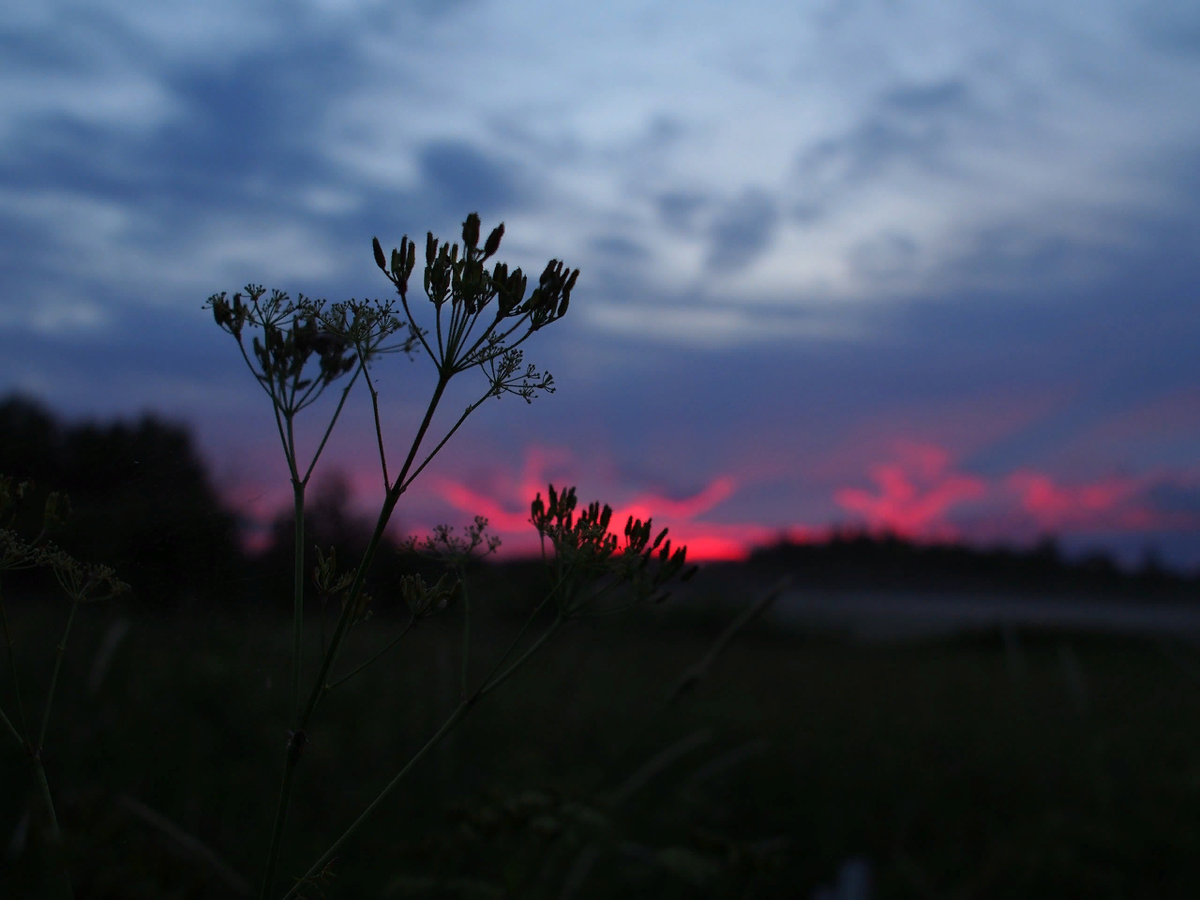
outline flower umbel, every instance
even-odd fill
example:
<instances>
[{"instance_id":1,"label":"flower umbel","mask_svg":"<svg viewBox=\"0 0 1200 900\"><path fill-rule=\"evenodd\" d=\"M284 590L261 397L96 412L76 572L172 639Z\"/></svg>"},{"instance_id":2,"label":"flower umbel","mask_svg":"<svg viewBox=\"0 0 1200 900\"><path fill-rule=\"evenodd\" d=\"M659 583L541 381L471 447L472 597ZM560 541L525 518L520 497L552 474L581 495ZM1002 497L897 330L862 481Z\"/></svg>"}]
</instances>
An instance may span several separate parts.
<instances>
[{"instance_id":1,"label":"flower umbel","mask_svg":"<svg viewBox=\"0 0 1200 900\"><path fill-rule=\"evenodd\" d=\"M561 614L565 617L585 611L594 612L598 598L616 585L625 585L633 591L633 603L665 601L671 592L663 590L672 581L686 582L699 568L686 566L686 547L680 546L673 552L666 527L651 541L652 520L642 521L629 516L624 528L624 541L608 531L612 516L612 508L594 501L576 516L577 498L574 486L558 494L552 484L548 488L549 503L544 502L539 491L531 506L531 521L541 537L544 558L548 539L553 550L553 560L547 560L555 574L560 590L556 600ZM602 585L596 591L590 587L595 583Z\"/></svg>"}]
</instances>

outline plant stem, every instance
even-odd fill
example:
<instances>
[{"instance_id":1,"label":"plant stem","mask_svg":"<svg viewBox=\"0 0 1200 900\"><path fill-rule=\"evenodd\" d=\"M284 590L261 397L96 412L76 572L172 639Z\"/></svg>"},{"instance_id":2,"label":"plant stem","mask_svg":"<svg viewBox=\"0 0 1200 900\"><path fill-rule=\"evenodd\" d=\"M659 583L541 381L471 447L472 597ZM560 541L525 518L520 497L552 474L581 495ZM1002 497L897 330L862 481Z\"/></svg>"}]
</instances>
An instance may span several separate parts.
<instances>
[{"instance_id":1,"label":"plant stem","mask_svg":"<svg viewBox=\"0 0 1200 900\"><path fill-rule=\"evenodd\" d=\"M69 636L74 618L79 605L79 601L73 601L62 638L57 646L55 661L45 703L42 722L36 745L36 749L39 754L43 748L55 692L67 641Z\"/></svg>"},{"instance_id":2,"label":"plant stem","mask_svg":"<svg viewBox=\"0 0 1200 900\"><path fill-rule=\"evenodd\" d=\"M64 897L73 898L73 891L66 862L62 855L62 839L57 817L40 753L63 651L77 604L73 604L66 631L59 646L59 655L56 661L40 735L36 746L21 734L30 735L20 690L14 650L14 643L2 595L0 593L0 616L7 645L21 727L20 732L6 715L0 710L6 728L24 749L32 765L40 796L48 818L53 848L62 875Z\"/></svg>"},{"instance_id":3,"label":"plant stem","mask_svg":"<svg viewBox=\"0 0 1200 900\"><path fill-rule=\"evenodd\" d=\"M392 489L387 493L372 536L357 571L307 702L289 741L281 794L277 807L261 897L266 900L275 877L281 848L283 830L294 782L294 774L306 739L304 730L324 691L331 668L348 630L353 610L364 585L367 570L380 543L389 520L403 490L404 479L418 451L450 378L443 374L438 383L404 465Z\"/></svg>"},{"instance_id":4,"label":"plant stem","mask_svg":"<svg viewBox=\"0 0 1200 900\"><path fill-rule=\"evenodd\" d=\"M565 619L558 615L555 621L527 651L505 671L493 680L480 685L475 692L461 702L438 730L383 789L358 817L322 856L288 892L282 900L288 900L297 895L303 884L321 873L336 856L338 852L395 789L407 773L448 734L466 715L482 697L494 690L518 669L565 624Z\"/></svg>"},{"instance_id":5,"label":"plant stem","mask_svg":"<svg viewBox=\"0 0 1200 900\"><path fill-rule=\"evenodd\" d=\"M301 729L305 728L321 696L333 662L345 637L356 602L364 586L366 573L383 538L384 532L405 485L405 479L428 429L449 379L444 375L439 380L420 427L414 439L405 463L391 489L386 496L378 518L375 530L359 565L321 666L320 670L298 725Z\"/></svg>"},{"instance_id":6,"label":"plant stem","mask_svg":"<svg viewBox=\"0 0 1200 900\"><path fill-rule=\"evenodd\" d=\"M343 390L342 395L326 430L314 454L303 480L306 485L340 415L351 390L360 372L365 370L365 364L360 364L360 368L356 371L348 384Z\"/></svg>"},{"instance_id":7,"label":"plant stem","mask_svg":"<svg viewBox=\"0 0 1200 900\"><path fill-rule=\"evenodd\" d=\"M712 644L702 659L685 671L679 680L672 687L665 698L669 705L690 689L704 676L738 633L769 608L775 601L792 583L792 577L786 574L774 584L753 603L741 611Z\"/></svg>"},{"instance_id":8,"label":"plant stem","mask_svg":"<svg viewBox=\"0 0 1200 900\"><path fill-rule=\"evenodd\" d=\"M8 653L17 707L20 732L29 736L30 732L24 709L15 659L14 642L12 636L5 605L0 593L0 622L2 622ZM27 740L22 737L22 744Z\"/></svg>"},{"instance_id":9,"label":"plant stem","mask_svg":"<svg viewBox=\"0 0 1200 900\"><path fill-rule=\"evenodd\" d=\"M62 837L44 768L40 756L40 751L33 751L30 756L43 805L48 816L53 850L58 859L56 860L60 869L63 882L63 893L68 898L73 898L74 894L66 861L63 857Z\"/></svg>"},{"instance_id":10,"label":"plant stem","mask_svg":"<svg viewBox=\"0 0 1200 900\"><path fill-rule=\"evenodd\" d=\"M266 900L270 895L282 846L282 839L295 778L296 764L303 749L305 738L302 732L294 732L289 739L288 752L268 855L266 868L260 892L260 900Z\"/></svg>"},{"instance_id":11,"label":"plant stem","mask_svg":"<svg viewBox=\"0 0 1200 900\"><path fill-rule=\"evenodd\" d=\"M463 413L434 449L427 455L425 459L408 477L401 489L406 489L425 468L465 421L471 413L481 405L491 395L490 393L467 407Z\"/></svg>"},{"instance_id":12,"label":"plant stem","mask_svg":"<svg viewBox=\"0 0 1200 900\"><path fill-rule=\"evenodd\" d=\"M298 718L300 714L303 641L304 548L304 523L305 483L293 478L294 504L294 544L293 641L291 715Z\"/></svg>"},{"instance_id":13,"label":"plant stem","mask_svg":"<svg viewBox=\"0 0 1200 900\"><path fill-rule=\"evenodd\" d=\"M473 701L463 701L453 712L438 730L408 762L325 853L284 896L283 900L287 900L297 895L303 884L316 876L333 860L344 845L387 798L411 769L446 736L449 732L469 711Z\"/></svg>"},{"instance_id":14,"label":"plant stem","mask_svg":"<svg viewBox=\"0 0 1200 900\"><path fill-rule=\"evenodd\" d=\"M512 642L481 683L486 686L500 670L519 644L525 633L530 627L542 609L562 586L564 582L564 577L559 578L546 595L535 607Z\"/></svg>"},{"instance_id":15,"label":"plant stem","mask_svg":"<svg viewBox=\"0 0 1200 900\"><path fill-rule=\"evenodd\" d=\"M464 608L464 618L462 642L462 652L460 694L460 700L465 701L467 697L467 691L469 668L470 636L470 613L469 596L464 572L460 571L459 585L462 592Z\"/></svg>"},{"instance_id":16,"label":"plant stem","mask_svg":"<svg viewBox=\"0 0 1200 900\"><path fill-rule=\"evenodd\" d=\"M501 673L483 684L476 690L476 696L481 697L493 691L516 672L528 659L561 629L567 620L559 614L548 629L511 665Z\"/></svg>"},{"instance_id":17,"label":"plant stem","mask_svg":"<svg viewBox=\"0 0 1200 900\"><path fill-rule=\"evenodd\" d=\"M25 741L12 723L8 716L4 712L0 707L0 721L2 721L6 729L12 736L17 743L23 748L25 747Z\"/></svg>"},{"instance_id":18,"label":"plant stem","mask_svg":"<svg viewBox=\"0 0 1200 900\"><path fill-rule=\"evenodd\" d=\"M366 668L386 653L402 639L415 624L416 620L414 616L406 625L396 637L391 640L388 644L364 662L345 675L325 685L326 691L339 685Z\"/></svg>"},{"instance_id":19,"label":"plant stem","mask_svg":"<svg viewBox=\"0 0 1200 900\"><path fill-rule=\"evenodd\" d=\"M378 393L371 380L369 373L365 373L365 362L363 368L365 381L367 385L371 400L379 454L385 492L391 490L391 484L388 477L385 448L383 443L382 428L379 414Z\"/></svg>"}]
</instances>

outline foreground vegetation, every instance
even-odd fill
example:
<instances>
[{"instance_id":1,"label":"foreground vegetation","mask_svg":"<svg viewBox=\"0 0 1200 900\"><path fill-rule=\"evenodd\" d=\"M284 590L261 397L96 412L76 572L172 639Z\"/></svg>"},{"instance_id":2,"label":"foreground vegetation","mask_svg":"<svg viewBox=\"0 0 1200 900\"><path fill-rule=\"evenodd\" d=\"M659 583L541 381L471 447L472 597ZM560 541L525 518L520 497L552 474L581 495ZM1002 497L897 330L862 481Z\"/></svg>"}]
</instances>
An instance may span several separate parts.
<instances>
[{"instance_id":1,"label":"foreground vegetation","mask_svg":"<svg viewBox=\"0 0 1200 900\"><path fill-rule=\"evenodd\" d=\"M851 855L868 859L878 897L1104 897L1197 896L1200 881L1200 685L1188 681L1189 651L1139 642L1025 635L1023 667L1015 668L999 637L946 643L857 646L758 626L739 636L695 689L668 707L663 696L710 645L717 628L660 613L577 622L461 728L416 773L410 790L380 811L375 827L333 864L324 888L332 896L561 897L646 896L805 896ZM78 893L88 897L225 897L251 893L263 842L274 803L259 762L278 747L287 710L278 701L290 648L283 618L261 612L133 617L111 604L82 608L71 640L79 651L64 662L46 766L57 787L59 815ZM308 752L300 784L313 801L296 809L293 836L301 860L320 852L322 837L354 816L397 760L405 759L458 702L457 669L461 632L452 618L427 622L425 638L382 664L376 678L349 683ZM44 841L21 755L8 745L0 756L0 821L18 826L3 836L0 896L41 896ZM13 603L19 665L41 676L61 624L58 604ZM500 648L514 626L479 613L480 650ZM366 651L382 630L354 635Z\"/></svg>"}]
</instances>

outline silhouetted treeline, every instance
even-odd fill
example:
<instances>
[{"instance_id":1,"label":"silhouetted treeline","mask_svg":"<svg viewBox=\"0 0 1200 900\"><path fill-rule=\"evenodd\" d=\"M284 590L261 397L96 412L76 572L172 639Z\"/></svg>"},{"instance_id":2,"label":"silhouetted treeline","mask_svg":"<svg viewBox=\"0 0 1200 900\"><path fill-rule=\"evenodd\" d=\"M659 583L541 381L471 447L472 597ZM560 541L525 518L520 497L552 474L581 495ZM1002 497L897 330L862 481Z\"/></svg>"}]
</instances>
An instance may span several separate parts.
<instances>
[{"instance_id":1,"label":"silhouetted treeline","mask_svg":"<svg viewBox=\"0 0 1200 900\"><path fill-rule=\"evenodd\" d=\"M82 561L110 564L132 588L131 603L156 608L174 608L180 604L257 605L284 607L291 603L294 550L294 513L290 507L273 520L268 550L252 557L243 550L237 514L223 505L186 426L166 423L149 414L136 422L63 424L40 403L17 396L0 402L0 474L35 482L36 493L25 503L19 531L28 538L38 532L44 500L50 491L67 492L74 510L65 529L51 539ZM316 563L314 547L335 548L340 569L356 565L370 539L375 522L354 515L347 481L335 473L315 481L307 492L305 517L306 579ZM395 608L401 601L394 587L403 573L418 571L435 578L441 571L430 561L398 553L394 544L386 541L376 556L367 585L377 598L376 608ZM54 589L48 572L4 572L4 586L20 590Z\"/></svg>"},{"instance_id":2,"label":"silhouetted treeline","mask_svg":"<svg viewBox=\"0 0 1200 900\"><path fill-rule=\"evenodd\" d=\"M51 490L68 492L75 512L56 542L83 561L109 563L132 588L136 604L170 608L182 602L233 606L245 604L285 608L291 601L294 544L293 513L289 507L272 522L270 546L253 558L242 550L236 513L223 506L186 426L165 423L150 414L133 423L64 425L38 403L16 396L0 403L0 473L36 482L38 490L22 524L28 534L35 532L43 498ZM1200 598L1200 576L1168 572L1151 557L1138 572L1124 572L1100 552L1082 561L1068 561L1050 539L1029 550L917 544L892 536L840 533L823 543L777 545L756 551L746 563L708 566L714 579L764 579L790 572L798 586L840 589L1011 591L1047 593L1118 593L1132 596ZM347 482L335 473L311 484L306 501L306 579L316 562L313 546L335 547L342 569L356 564L368 543L375 522L352 513ZM542 590L544 575L534 561L514 560L483 566L481 585L501 610L527 609L529 596ZM434 580L441 573L436 565L385 543L376 556L367 584L380 611L399 608L399 576L415 570ZM4 584L21 588L31 584L31 578L8 572Z\"/></svg>"},{"instance_id":3,"label":"silhouetted treeline","mask_svg":"<svg viewBox=\"0 0 1200 900\"><path fill-rule=\"evenodd\" d=\"M182 596L210 596L228 581L241 575L244 562L234 515L222 507L187 429L145 415L135 424L124 423L64 425L38 403L17 396L0 402L0 472L19 480L31 479L37 488L21 522L27 537L36 533L44 496L51 491L67 492L74 510L64 531L52 537L55 542L84 562L107 563L133 588L134 598L141 602L174 604Z\"/></svg>"}]
</instances>

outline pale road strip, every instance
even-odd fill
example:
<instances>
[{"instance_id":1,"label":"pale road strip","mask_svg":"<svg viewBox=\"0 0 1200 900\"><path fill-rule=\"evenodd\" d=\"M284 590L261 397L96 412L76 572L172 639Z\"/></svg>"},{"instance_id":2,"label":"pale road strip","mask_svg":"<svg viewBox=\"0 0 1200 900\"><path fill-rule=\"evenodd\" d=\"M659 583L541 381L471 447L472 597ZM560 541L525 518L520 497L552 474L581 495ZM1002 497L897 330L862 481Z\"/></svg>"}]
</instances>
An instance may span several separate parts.
<instances>
[{"instance_id":1,"label":"pale road strip","mask_svg":"<svg viewBox=\"0 0 1200 900\"><path fill-rule=\"evenodd\" d=\"M1083 632L1169 637L1200 642L1200 601L1194 606L1053 598L1049 599L922 593L853 591L849 592L791 590L781 595L769 615L776 623L850 630L856 637L881 639L912 637L1003 627L1062 629Z\"/></svg>"}]
</instances>

